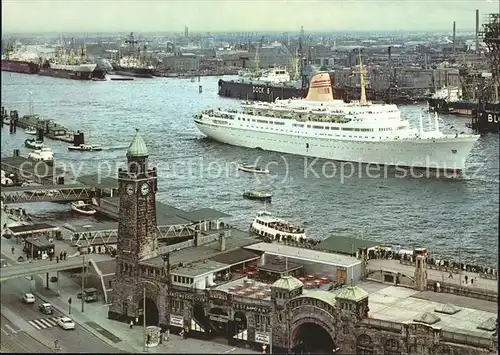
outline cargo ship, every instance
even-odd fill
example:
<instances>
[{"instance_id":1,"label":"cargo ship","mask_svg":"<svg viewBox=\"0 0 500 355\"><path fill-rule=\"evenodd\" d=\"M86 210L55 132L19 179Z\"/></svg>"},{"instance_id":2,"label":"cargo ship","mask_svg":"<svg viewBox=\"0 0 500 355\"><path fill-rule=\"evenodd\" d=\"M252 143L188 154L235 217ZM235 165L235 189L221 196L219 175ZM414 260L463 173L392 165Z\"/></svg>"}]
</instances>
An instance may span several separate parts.
<instances>
[{"instance_id":1,"label":"cargo ship","mask_svg":"<svg viewBox=\"0 0 500 355\"><path fill-rule=\"evenodd\" d=\"M112 64L113 69L111 73L118 75L125 76L143 78L153 78L155 73L155 68L152 66L147 66L142 63L139 59L131 56L127 56L121 58L117 64Z\"/></svg>"},{"instance_id":2,"label":"cargo ship","mask_svg":"<svg viewBox=\"0 0 500 355\"><path fill-rule=\"evenodd\" d=\"M29 74L35 74L39 72L40 67L38 63L39 61L38 55L21 50L22 46L18 41L14 46L10 47L6 52L5 56L2 56L1 63L1 70L4 71Z\"/></svg>"},{"instance_id":3,"label":"cargo ship","mask_svg":"<svg viewBox=\"0 0 500 355\"><path fill-rule=\"evenodd\" d=\"M49 76L77 80L91 80L100 73L93 74L98 64L90 62L86 57L83 49L80 56L78 58L72 50L69 55L66 54L64 49L60 48L56 53L55 57L44 61L41 65L38 74L44 76Z\"/></svg>"},{"instance_id":4,"label":"cargo ship","mask_svg":"<svg viewBox=\"0 0 500 355\"><path fill-rule=\"evenodd\" d=\"M138 42L134 37L133 31L124 42L128 45L127 54L123 56L119 50L115 63L111 63L113 68L110 74L114 74L124 76L142 78L153 78L155 73L155 67L148 65L141 58L141 48L137 46ZM145 53L146 51L146 45L142 48Z\"/></svg>"}]
</instances>

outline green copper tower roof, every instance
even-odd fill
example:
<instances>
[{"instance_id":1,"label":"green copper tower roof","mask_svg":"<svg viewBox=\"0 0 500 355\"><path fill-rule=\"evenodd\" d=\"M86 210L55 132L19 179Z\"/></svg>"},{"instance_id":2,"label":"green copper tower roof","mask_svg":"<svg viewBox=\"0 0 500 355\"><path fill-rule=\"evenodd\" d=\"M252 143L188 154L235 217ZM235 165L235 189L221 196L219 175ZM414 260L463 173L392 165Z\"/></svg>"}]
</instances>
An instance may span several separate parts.
<instances>
[{"instance_id":1,"label":"green copper tower roof","mask_svg":"<svg viewBox=\"0 0 500 355\"><path fill-rule=\"evenodd\" d=\"M150 154L148 154L148 150L144 141L141 134L139 133L139 129L136 129L136 134L133 140L128 149L127 153L127 157L146 157Z\"/></svg>"}]
</instances>

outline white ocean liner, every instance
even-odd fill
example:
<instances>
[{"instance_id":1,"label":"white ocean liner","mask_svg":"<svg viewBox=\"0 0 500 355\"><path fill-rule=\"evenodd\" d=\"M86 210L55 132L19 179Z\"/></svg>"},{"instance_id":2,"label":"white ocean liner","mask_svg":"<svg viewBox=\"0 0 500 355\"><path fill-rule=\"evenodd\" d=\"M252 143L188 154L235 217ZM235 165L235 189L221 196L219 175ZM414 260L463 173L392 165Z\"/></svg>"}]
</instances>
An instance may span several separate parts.
<instances>
[{"instance_id":1,"label":"white ocean liner","mask_svg":"<svg viewBox=\"0 0 500 355\"><path fill-rule=\"evenodd\" d=\"M431 131L424 131L421 117L419 129L412 128L407 120L403 119L397 106L390 104L374 104L366 100L364 75L361 75L361 98L359 102L346 103L333 98L329 73L319 73L312 78L308 96L304 99L278 100L274 103L262 103L242 102L241 110L221 109L205 111L195 117L195 124L202 133L214 140L232 145L335 160L405 167L414 167L458 171L464 168L466 158L479 137L478 135L460 134L445 135L439 129L437 115L435 119L435 129Z\"/></svg>"}]
</instances>

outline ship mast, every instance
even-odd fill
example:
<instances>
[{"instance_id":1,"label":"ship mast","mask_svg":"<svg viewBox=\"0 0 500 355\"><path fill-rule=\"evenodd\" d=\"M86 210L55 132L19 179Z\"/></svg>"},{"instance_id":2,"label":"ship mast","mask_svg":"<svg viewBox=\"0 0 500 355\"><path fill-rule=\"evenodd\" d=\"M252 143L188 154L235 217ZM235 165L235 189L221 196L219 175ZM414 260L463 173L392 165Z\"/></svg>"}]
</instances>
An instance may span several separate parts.
<instances>
[{"instance_id":1,"label":"ship mast","mask_svg":"<svg viewBox=\"0 0 500 355\"><path fill-rule=\"evenodd\" d=\"M366 96L365 77L365 71L363 65L361 56L361 52L359 52L360 80L361 91L360 96L360 102L359 100L360 105L368 105L367 99Z\"/></svg>"},{"instance_id":2,"label":"ship mast","mask_svg":"<svg viewBox=\"0 0 500 355\"><path fill-rule=\"evenodd\" d=\"M299 79L301 75L300 62L300 52L298 48L297 47L296 54L294 60L294 79L297 80Z\"/></svg>"},{"instance_id":3,"label":"ship mast","mask_svg":"<svg viewBox=\"0 0 500 355\"><path fill-rule=\"evenodd\" d=\"M255 62L255 70L257 73L260 69L260 63L259 50L259 46L256 47Z\"/></svg>"}]
</instances>

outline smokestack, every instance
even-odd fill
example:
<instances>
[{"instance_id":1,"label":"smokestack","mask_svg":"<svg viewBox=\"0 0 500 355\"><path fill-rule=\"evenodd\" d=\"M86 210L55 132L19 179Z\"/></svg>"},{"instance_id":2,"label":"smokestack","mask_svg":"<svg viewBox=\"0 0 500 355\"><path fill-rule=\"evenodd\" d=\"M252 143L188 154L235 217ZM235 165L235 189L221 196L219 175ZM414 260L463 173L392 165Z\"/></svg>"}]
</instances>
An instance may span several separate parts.
<instances>
[{"instance_id":1,"label":"smokestack","mask_svg":"<svg viewBox=\"0 0 500 355\"><path fill-rule=\"evenodd\" d=\"M453 32L452 36L453 46L453 54L455 53L456 47L456 23L457 22L453 21Z\"/></svg>"},{"instance_id":2,"label":"smokestack","mask_svg":"<svg viewBox=\"0 0 500 355\"><path fill-rule=\"evenodd\" d=\"M390 69L392 66L392 47L390 46L389 45L387 49L388 57L388 65Z\"/></svg>"},{"instance_id":3,"label":"smokestack","mask_svg":"<svg viewBox=\"0 0 500 355\"><path fill-rule=\"evenodd\" d=\"M480 25L479 18L479 11L480 10L476 9L476 27L475 31L476 39L476 53L479 54L479 29Z\"/></svg>"},{"instance_id":4,"label":"smokestack","mask_svg":"<svg viewBox=\"0 0 500 355\"><path fill-rule=\"evenodd\" d=\"M195 230L194 241L194 246L196 246L196 247L200 245L200 232L199 230Z\"/></svg>"},{"instance_id":5,"label":"smokestack","mask_svg":"<svg viewBox=\"0 0 500 355\"><path fill-rule=\"evenodd\" d=\"M225 251L226 249L226 237L224 233L220 233L219 236L219 247L220 251Z\"/></svg>"}]
</instances>

